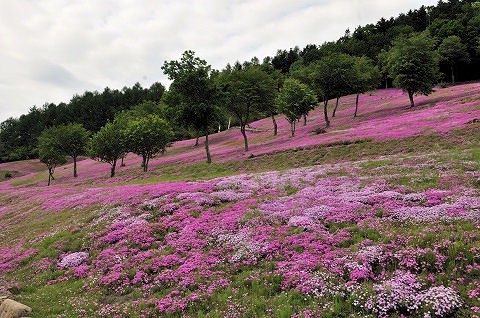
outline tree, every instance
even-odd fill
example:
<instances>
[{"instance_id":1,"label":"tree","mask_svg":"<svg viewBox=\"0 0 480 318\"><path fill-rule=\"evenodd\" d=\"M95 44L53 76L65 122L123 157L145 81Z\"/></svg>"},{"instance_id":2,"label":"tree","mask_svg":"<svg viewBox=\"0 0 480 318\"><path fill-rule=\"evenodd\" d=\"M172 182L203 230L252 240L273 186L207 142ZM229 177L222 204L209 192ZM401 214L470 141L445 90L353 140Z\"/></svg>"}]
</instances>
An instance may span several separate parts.
<instances>
[{"instance_id":1,"label":"tree","mask_svg":"<svg viewBox=\"0 0 480 318\"><path fill-rule=\"evenodd\" d=\"M307 73L306 77L308 80L311 88L315 90L323 101L324 107L324 115L327 129L330 125L327 109L329 99L336 97L338 102L339 97L348 93L351 77L354 76L353 71L353 67L354 61L352 57L346 54L336 54L334 55L329 55L311 64L307 69Z\"/></svg>"},{"instance_id":2,"label":"tree","mask_svg":"<svg viewBox=\"0 0 480 318\"><path fill-rule=\"evenodd\" d=\"M283 84L285 77L280 71L275 69L272 65L265 61L260 66L261 70L268 74L274 81L276 86L276 92L277 94ZM259 107L261 107L261 111L266 115L271 117L273 125L274 131L273 135L276 136L278 132L278 126L276 121L275 116L278 112L278 106L274 103L265 103Z\"/></svg>"},{"instance_id":3,"label":"tree","mask_svg":"<svg viewBox=\"0 0 480 318\"><path fill-rule=\"evenodd\" d=\"M388 52L382 49L380 53L378 54L377 59L377 65L381 75L385 82L385 87L387 90L388 86L389 71L388 68Z\"/></svg>"},{"instance_id":4,"label":"tree","mask_svg":"<svg viewBox=\"0 0 480 318\"><path fill-rule=\"evenodd\" d=\"M357 117L359 95L369 91L374 90L377 86L379 82L380 77L380 73L378 69L369 58L364 56L362 57L356 57L354 67L354 74L353 78L351 82L351 88L352 92L356 94L356 100L354 117Z\"/></svg>"},{"instance_id":5,"label":"tree","mask_svg":"<svg viewBox=\"0 0 480 318\"><path fill-rule=\"evenodd\" d=\"M207 162L211 164L211 157L209 149L209 132L219 121L221 113L216 103L217 92L211 74L211 68L206 61L196 57L194 51L185 51L179 61L175 61L165 62L162 68L164 72L172 82L169 93L171 100L177 102L179 105L169 105L176 108L178 122L188 129L192 129L199 134L204 132L205 136L205 149L207 157Z\"/></svg>"},{"instance_id":6,"label":"tree","mask_svg":"<svg viewBox=\"0 0 480 318\"><path fill-rule=\"evenodd\" d=\"M111 164L111 170L110 177L114 177L116 166L118 159L123 158L126 151L126 139L122 129L118 125L118 122L108 123L95 134L90 141L89 150L90 156L94 159Z\"/></svg>"},{"instance_id":7,"label":"tree","mask_svg":"<svg viewBox=\"0 0 480 318\"><path fill-rule=\"evenodd\" d=\"M165 108L163 104L152 101L146 101L134 106L130 109L116 114L113 122L116 128L117 137L122 138L125 134L125 130L128 125L128 123L132 120L149 115L156 115L164 119L166 114ZM123 153L121 157L121 167L125 166L124 161L125 158L128 153L128 148L126 148L126 144L124 143L125 148ZM162 94L163 97L167 94Z\"/></svg>"},{"instance_id":8,"label":"tree","mask_svg":"<svg viewBox=\"0 0 480 318\"><path fill-rule=\"evenodd\" d=\"M166 121L155 115L147 115L147 116L134 120L130 121L126 130L125 140L128 148L135 154L142 156L142 164L144 173L148 171L149 160L157 154L164 151L173 138L173 132ZM121 147L117 147L118 151L121 152Z\"/></svg>"},{"instance_id":9,"label":"tree","mask_svg":"<svg viewBox=\"0 0 480 318\"><path fill-rule=\"evenodd\" d=\"M308 87L308 86L293 78L289 78L284 81L283 87L280 91L276 99L276 103L279 105L279 109L282 114L284 114L291 127L291 135L294 136L296 128L296 121L309 112L317 101L315 95Z\"/></svg>"},{"instance_id":10,"label":"tree","mask_svg":"<svg viewBox=\"0 0 480 318\"><path fill-rule=\"evenodd\" d=\"M223 105L227 111L238 118L240 125L240 130L244 139L245 151L248 151L248 140L246 132L246 127L250 122L252 115L260 113L263 109L267 109L270 105L274 104L275 95L277 89L275 81L268 74L264 72L258 67L253 66L246 69L229 71L225 69L218 78L219 85L221 88Z\"/></svg>"},{"instance_id":11,"label":"tree","mask_svg":"<svg viewBox=\"0 0 480 318\"><path fill-rule=\"evenodd\" d=\"M47 166L48 172L48 187L54 178L53 174L56 167L63 164L67 162L65 155L58 147L57 143L58 127L52 127L44 130L41 134L38 141L39 160Z\"/></svg>"},{"instance_id":12,"label":"tree","mask_svg":"<svg viewBox=\"0 0 480 318\"><path fill-rule=\"evenodd\" d=\"M142 117L150 114L155 115L156 115L163 118L164 114L164 110L161 105L160 103L152 101L145 101L137 105L134 105L131 109L127 111L128 112L130 117Z\"/></svg>"},{"instance_id":13,"label":"tree","mask_svg":"<svg viewBox=\"0 0 480 318\"><path fill-rule=\"evenodd\" d=\"M289 71L290 67L299 57L299 49L300 48L296 47L294 48L290 48L289 51L285 50L278 50L275 56L275 57L272 58L271 63L274 67L275 69L280 70L283 74L287 74Z\"/></svg>"},{"instance_id":14,"label":"tree","mask_svg":"<svg viewBox=\"0 0 480 318\"><path fill-rule=\"evenodd\" d=\"M455 36L450 36L444 39L438 48L438 52L440 56L440 60L450 66L451 74L451 78L452 84L455 84L455 78L456 64L464 62L469 63L470 59L466 46L461 41L460 37L453 35Z\"/></svg>"},{"instance_id":15,"label":"tree","mask_svg":"<svg viewBox=\"0 0 480 318\"><path fill-rule=\"evenodd\" d=\"M422 94L427 95L431 93L439 77L438 62L438 57L434 47L434 42L427 33L422 33L409 37L401 37L394 41L394 45L389 53L389 69L394 80L394 85L401 88L408 93L411 107L414 107L414 94Z\"/></svg>"},{"instance_id":16,"label":"tree","mask_svg":"<svg viewBox=\"0 0 480 318\"><path fill-rule=\"evenodd\" d=\"M63 151L68 156L72 157L74 165L74 178L78 177L77 170L77 157L86 153L90 133L80 124L70 124L66 125L58 126L56 132L57 134L56 139L57 147Z\"/></svg>"}]
</instances>

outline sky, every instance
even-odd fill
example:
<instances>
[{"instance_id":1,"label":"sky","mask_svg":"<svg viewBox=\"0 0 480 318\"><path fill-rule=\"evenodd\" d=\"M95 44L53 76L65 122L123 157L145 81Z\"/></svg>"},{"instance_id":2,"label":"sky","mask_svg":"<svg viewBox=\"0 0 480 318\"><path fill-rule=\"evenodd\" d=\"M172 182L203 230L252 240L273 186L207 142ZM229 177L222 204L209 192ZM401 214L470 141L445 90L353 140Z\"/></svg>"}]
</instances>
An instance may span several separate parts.
<instances>
[{"instance_id":1,"label":"sky","mask_svg":"<svg viewBox=\"0 0 480 318\"><path fill-rule=\"evenodd\" d=\"M102 90L106 87L121 89L139 82L146 88L155 82L169 83L161 68L164 61L178 59L184 50L192 50L215 68L221 69L229 62L250 60L255 55L261 60L266 56L273 56L278 49L287 49L296 45L301 48L310 43L317 44L338 39L348 27L353 31L357 26L375 22L382 17L388 18L424 5L434 5L438 0L399 0L395 1L375 0L146 0L93 0L89 1L55 0L0 0L0 122L12 116L17 117L34 105L41 106L47 102L68 102L74 94L81 94L87 90Z\"/></svg>"}]
</instances>

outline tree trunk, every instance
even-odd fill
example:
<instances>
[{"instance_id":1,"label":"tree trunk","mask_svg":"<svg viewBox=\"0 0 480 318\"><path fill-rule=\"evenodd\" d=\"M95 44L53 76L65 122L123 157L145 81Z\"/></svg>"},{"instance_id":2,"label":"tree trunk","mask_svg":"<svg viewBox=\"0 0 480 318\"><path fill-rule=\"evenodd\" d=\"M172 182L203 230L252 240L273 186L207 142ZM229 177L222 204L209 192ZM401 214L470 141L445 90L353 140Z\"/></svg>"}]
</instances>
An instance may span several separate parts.
<instances>
[{"instance_id":1,"label":"tree trunk","mask_svg":"<svg viewBox=\"0 0 480 318\"><path fill-rule=\"evenodd\" d=\"M412 91L408 91L409 101L410 99L410 104L411 106L409 107L413 108L414 106L414 101L413 97L414 93Z\"/></svg>"},{"instance_id":2,"label":"tree trunk","mask_svg":"<svg viewBox=\"0 0 480 318\"><path fill-rule=\"evenodd\" d=\"M356 104L354 117L357 117L358 106L359 98L359 94L357 94L356 97Z\"/></svg>"},{"instance_id":3,"label":"tree trunk","mask_svg":"<svg viewBox=\"0 0 480 318\"><path fill-rule=\"evenodd\" d=\"M47 186L50 186L52 174L52 168L47 169L49 170L48 182Z\"/></svg>"},{"instance_id":4,"label":"tree trunk","mask_svg":"<svg viewBox=\"0 0 480 318\"><path fill-rule=\"evenodd\" d=\"M116 164L116 160L114 160L111 168L111 172L110 177L114 177L115 173Z\"/></svg>"},{"instance_id":5,"label":"tree trunk","mask_svg":"<svg viewBox=\"0 0 480 318\"><path fill-rule=\"evenodd\" d=\"M332 117L335 117L337 108L338 108L339 101L340 97L337 97L336 99L336 103L333 113Z\"/></svg>"},{"instance_id":6,"label":"tree trunk","mask_svg":"<svg viewBox=\"0 0 480 318\"><path fill-rule=\"evenodd\" d=\"M388 77L389 76L385 75L385 88L388 89Z\"/></svg>"},{"instance_id":7,"label":"tree trunk","mask_svg":"<svg viewBox=\"0 0 480 318\"><path fill-rule=\"evenodd\" d=\"M126 156L127 155L125 155L121 157L121 167L124 167L125 166L124 159Z\"/></svg>"},{"instance_id":8,"label":"tree trunk","mask_svg":"<svg viewBox=\"0 0 480 318\"><path fill-rule=\"evenodd\" d=\"M248 152L248 141L245 128L245 125L241 125L241 132L244 138L245 148L245 152Z\"/></svg>"},{"instance_id":9,"label":"tree trunk","mask_svg":"<svg viewBox=\"0 0 480 318\"><path fill-rule=\"evenodd\" d=\"M324 114L326 126L327 129L330 125L330 122L328 117L327 108L328 104L328 100L324 100Z\"/></svg>"},{"instance_id":10,"label":"tree trunk","mask_svg":"<svg viewBox=\"0 0 480 318\"><path fill-rule=\"evenodd\" d=\"M294 120L290 123L291 125L291 136L294 137L296 128L296 121Z\"/></svg>"},{"instance_id":11,"label":"tree trunk","mask_svg":"<svg viewBox=\"0 0 480 318\"><path fill-rule=\"evenodd\" d=\"M308 125L307 124L307 116L305 113L303 116L304 122L304 126Z\"/></svg>"},{"instance_id":12,"label":"tree trunk","mask_svg":"<svg viewBox=\"0 0 480 318\"><path fill-rule=\"evenodd\" d=\"M199 133L196 138L196 141L194 146L197 147L199 144L199 137L200 139Z\"/></svg>"},{"instance_id":13,"label":"tree trunk","mask_svg":"<svg viewBox=\"0 0 480 318\"><path fill-rule=\"evenodd\" d=\"M74 178L77 178L78 177L77 170L77 157L75 156L73 157L74 165Z\"/></svg>"},{"instance_id":14,"label":"tree trunk","mask_svg":"<svg viewBox=\"0 0 480 318\"><path fill-rule=\"evenodd\" d=\"M205 135L205 147L207 158L207 163L211 164L211 157L209 149L209 143L208 136L209 138L208 130Z\"/></svg>"},{"instance_id":15,"label":"tree trunk","mask_svg":"<svg viewBox=\"0 0 480 318\"><path fill-rule=\"evenodd\" d=\"M146 159L146 155L142 155L142 161L141 168L142 166L144 173L145 171Z\"/></svg>"},{"instance_id":16,"label":"tree trunk","mask_svg":"<svg viewBox=\"0 0 480 318\"><path fill-rule=\"evenodd\" d=\"M272 114L271 117L273 122L274 130L274 136L276 136L278 132L278 127L274 114Z\"/></svg>"},{"instance_id":17,"label":"tree trunk","mask_svg":"<svg viewBox=\"0 0 480 318\"><path fill-rule=\"evenodd\" d=\"M231 124L231 118L230 116L228 123L227 131L228 129L229 131Z\"/></svg>"},{"instance_id":18,"label":"tree trunk","mask_svg":"<svg viewBox=\"0 0 480 318\"><path fill-rule=\"evenodd\" d=\"M455 85L455 76L454 65L451 65L451 75L452 85Z\"/></svg>"},{"instance_id":19,"label":"tree trunk","mask_svg":"<svg viewBox=\"0 0 480 318\"><path fill-rule=\"evenodd\" d=\"M146 161L144 169L144 172L147 172L148 171L148 167L150 158L150 155L147 155Z\"/></svg>"}]
</instances>

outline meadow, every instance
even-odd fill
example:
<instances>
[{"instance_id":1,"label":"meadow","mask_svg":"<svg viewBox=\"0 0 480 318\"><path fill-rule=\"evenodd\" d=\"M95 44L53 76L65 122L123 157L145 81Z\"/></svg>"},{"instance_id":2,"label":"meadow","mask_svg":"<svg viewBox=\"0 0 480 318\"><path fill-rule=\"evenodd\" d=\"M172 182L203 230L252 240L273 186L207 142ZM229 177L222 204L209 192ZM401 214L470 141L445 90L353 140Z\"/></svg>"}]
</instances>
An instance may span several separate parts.
<instances>
[{"instance_id":1,"label":"meadow","mask_svg":"<svg viewBox=\"0 0 480 318\"><path fill-rule=\"evenodd\" d=\"M141 172L139 157L129 155L115 177L108 178L109 166L89 159L78 162L79 177L73 179L71 163L57 168L52 186L46 187L47 172L35 161L0 164L0 171L12 171L13 177L0 181L0 291L33 308L32 317L420 317L480 317L480 84L474 83L439 89L429 97L417 97L417 106L410 110L407 96L398 89L379 90L360 97L359 116L353 119L355 96L344 97L330 128L324 133L317 133L323 125L321 109L317 109L309 115L306 127L299 122L295 138L290 137L289 124L279 117L279 136L273 136L269 117L250 124L250 152L243 152L241 132L235 128L211 136L212 165L205 164L203 147L194 147L194 140L176 142L165 154L152 159L149 173Z\"/></svg>"}]
</instances>

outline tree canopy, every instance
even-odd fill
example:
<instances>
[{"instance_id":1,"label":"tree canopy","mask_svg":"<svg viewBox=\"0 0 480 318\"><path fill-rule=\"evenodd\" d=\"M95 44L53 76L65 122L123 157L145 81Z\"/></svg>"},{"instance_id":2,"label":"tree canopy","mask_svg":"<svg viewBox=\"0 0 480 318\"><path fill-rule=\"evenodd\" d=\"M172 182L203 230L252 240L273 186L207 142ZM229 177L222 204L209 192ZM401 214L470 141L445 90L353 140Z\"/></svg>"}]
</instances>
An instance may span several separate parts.
<instances>
[{"instance_id":1,"label":"tree canopy","mask_svg":"<svg viewBox=\"0 0 480 318\"><path fill-rule=\"evenodd\" d=\"M60 165L65 164L67 161L65 155L57 145L57 131L56 127L52 127L43 131L40 136L38 142L39 160L47 166L48 172L48 187L54 178L53 176L55 168Z\"/></svg>"},{"instance_id":2,"label":"tree canopy","mask_svg":"<svg viewBox=\"0 0 480 318\"><path fill-rule=\"evenodd\" d=\"M114 177L117 161L124 156L127 150L126 143L126 130L123 130L118 121L112 123L108 123L103 127L94 135L93 135L89 145L89 155L94 159L111 164L111 170L110 177Z\"/></svg>"},{"instance_id":3,"label":"tree canopy","mask_svg":"<svg viewBox=\"0 0 480 318\"><path fill-rule=\"evenodd\" d=\"M173 137L173 133L171 128L165 120L155 115L148 115L131 121L130 121L125 132L125 140L127 145L127 149L136 154L142 156L142 164L144 172L148 171L149 160L160 152L164 152L167 146L171 141ZM120 155L122 148L113 146L114 150L111 152L115 155L117 149Z\"/></svg>"},{"instance_id":4,"label":"tree canopy","mask_svg":"<svg viewBox=\"0 0 480 318\"><path fill-rule=\"evenodd\" d=\"M470 61L470 57L466 47L462 42L460 37L455 35L445 38L441 43L438 48L438 52L440 56L440 60L450 66L451 72L451 80L452 84L455 84L455 76L456 66L460 63L466 63Z\"/></svg>"},{"instance_id":5,"label":"tree canopy","mask_svg":"<svg viewBox=\"0 0 480 318\"><path fill-rule=\"evenodd\" d=\"M373 90L377 87L380 77L381 76L377 66L374 66L372 61L368 57L362 56L364 57L356 57L354 64L354 72L353 77L350 83L351 88L351 92L356 94L356 103L354 117L357 117L359 95L369 91Z\"/></svg>"},{"instance_id":6,"label":"tree canopy","mask_svg":"<svg viewBox=\"0 0 480 318\"><path fill-rule=\"evenodd\" d=\"M309 112L317 102L315 95L311 89L306 85L297 80L292 78L285 79L285 81L276 99L277 104L281 113L284 114L291 127L291 135L294 136L296 128L296 121Z\"/></svg>"},{"instance_id":7,"label":"tree canopy","mask_svg":"<svg viewBox=\"0 0 480 318\"><path fill-rule=\"evenodd\" d=\"M63 125L56 127L55 134L56 132L56 147L59 149L65 154L72 157L74 165L74 177L78 177L77 170L77 162L78 156L85 155L87 150L87 146L89 141L89 137L90 133L80 124L72 124L68 125Z\"/></svg>"},{"instance_id":8,"label":"tree canopy","mask_svg":"<svg viewBox=\"0 0 480 318\"><path fill-rule=\"evenodd\" d=\"M211 68L206 61L196 57L194 51L185 51L180 60L166 61L162 68L165 74L173 81L170 87L169 93L170 97L166 102L168 106L174 109L175 117L178 123L188 129L192 129L198 133L204 133L206 138L205 147L207 158L207 162L211 163L208 138L210 131L219 121L219 117L221 113L217 104L217 90L211 75Z\"/></svg>"},{"instance_id":9,"label":"tree canopy","mask_svg":"<svg viewBox=\"0 0 480 318\"><path fill-rule=\"evenodd\" d=\"M259 113L273 105L277 88L276 83L272 77L257 66L253 66L245 69L235 70L224 70L218 77L217 81L221 91L222 95L221 101L226 111L234 115L239 120L240 126L240 130L244 138L245 151L248 151L248 141L246 131L246 127L250 122L253 115Z\"/></svg>"},{"instance_id":10,"label":"tree canopy","mask_svg":"<svg viewBox=\"0 0 480 318\"><path fill-rule=\"evenodd\" d=\"M438 55L434 48L434 41L426 32L408 37L401 37L397 39L389 53L389 69L394 79L394 84L407 92L410 100L411 107L414 107L414 94L422 94L427 95L431 93L435 84L439 78L438 59Z\"/></svg>"}]
</instances>

